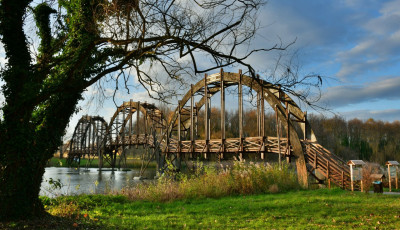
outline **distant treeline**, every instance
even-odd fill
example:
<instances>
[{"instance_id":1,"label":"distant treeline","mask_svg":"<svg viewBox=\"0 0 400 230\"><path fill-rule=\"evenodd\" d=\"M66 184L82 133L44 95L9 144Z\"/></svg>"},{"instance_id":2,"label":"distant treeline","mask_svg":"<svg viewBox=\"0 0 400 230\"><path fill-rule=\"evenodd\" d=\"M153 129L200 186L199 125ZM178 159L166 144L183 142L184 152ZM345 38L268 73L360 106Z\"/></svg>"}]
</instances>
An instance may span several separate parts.
<instances>
[{"instance_id":1,"label":"distant treeline","mask_svg":"<svg viewBox=\"0 0 400 230\"><path fill-rule=\"evenodd\" d=\"M360 159L368 161L375 162L382 164L389 160L395 160L400 161L400 121L389 122L377 121L370 119L363 121L358 119L354 119L347 121L340 117L327 118L322 116L310 116L309 118L310 122L320 144L334 152L345 160L354 159Z\"/></svg>"},{"instance_id":2,"label":"distant treeline","mask_svg":"<svg viewBox=\"0 0 400 230\"><path fill-rule=\"evenodd\" d=\"M319 143L345 160L358 159L383 164L389 160L395 160L400 161L400 121L389 122L377 121L370 119L363 121L358 119L354 119L347 121L344 118L337 116L330 118L320 115L309 115L308 119L315 133ZM226 138L239 137L239 120L237 111L227 111L225 120ZM256 110L248 110L244 112L243 128L244 136L257 136L257 115ZM221 138L221 131L220 108L211 108L211 138ZM265 113L265 131L267 136L277 136L275 113ZM199 112L197 134L198 138L204 138L204 110ZM286 131L281 128L281 136L286 137ZM298 126L297 131L300 137L303 137ZM190 138L188 132L186 138Z\"/></svg>"}]
</instances>

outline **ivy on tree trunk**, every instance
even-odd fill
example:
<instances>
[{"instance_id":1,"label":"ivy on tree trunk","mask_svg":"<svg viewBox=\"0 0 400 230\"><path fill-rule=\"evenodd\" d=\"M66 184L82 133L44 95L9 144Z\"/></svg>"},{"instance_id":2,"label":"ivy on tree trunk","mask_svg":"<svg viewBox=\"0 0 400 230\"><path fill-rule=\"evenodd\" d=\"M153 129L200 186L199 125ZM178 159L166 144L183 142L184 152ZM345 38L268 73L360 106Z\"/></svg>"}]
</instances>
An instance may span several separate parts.
<instances>
[{"instance_id":1,"label":"ivy on tree trunk","mask_svg":"<svg viewBox=\"0 0 400 230\"><path fill-rule=\"evenodd\" d=\"M79 50L89 50L95 36L93 33L84 29L85 23L85 16L77 15L78 24L69 24L76 34L64 47L63 61L58 61L57 70L50 66L54 64L53 55L57 50L57 40L52 38L51 33L49 19L50 14L56 12L46 4L39 4L33 11L41 43L39 49L39 55L35 63L32 59L24 30L24 17L31 1L9 1L3 0L0 6L0 32L8 63L1 74L5 84L2 88L6 102L2 109L3 118L0 124L0 174L0 219L20 219L44 214L44 210L38 196L46 163L53 155L60 143L60 137L64 135L64 130L69 121L70 117L75 111L76 105L84 89L86 64L91 56L82 57L82 52L75 52ZM91 6L80 0L82 9ZM76 68L78 58L80 67ZM73 37L73 32L68 35ZM52 90L58 87L58 90Z\"/></svg>"},{"instance_id":2,"label":"ivy on tree trunk","mask_svg":"<svg viewBox=\"0 0 400 230\"><path fill-rule=\"evenodd\" d=\"M243 53L244 48L239 52L238 48L253 39L258 28L257 12L264 3L264 0L204 0L200 2L194 0L180 1L157 0L152 1L66 0L55 1L45 0L39 4L31 0L0 0L0 40L4 48L7 62L0 73L0 79L4 84L1 90L6 100L0 107L0 220L27 218L44 214L44 209L38 197L46 163L53 155L59 145L70 118L77 110L76 106L86 88L106 77L110 77L117 81L122 75L125 85L131 75L126 76L125 69L135 74L136 80L146 89L156 91L156 97L163 99L167 96L175 93L177 87L167 84L172 80L176 83L184 83L187 75L207 72L236 63L248 69L249 75L256 76L253 68L246 61L250 55L256 52L268 52L272 50L285 50L291 43L285 46L280 43L268 48L261 48ZM39 45L36 51L31 38L23 31L30 15L34 18ZM164 81L154 75L150 75L148 69L156 65L162 70ZM303 80L293 81L293 76L287 75L287 85L300 84ZM198 65L198 57L202 60L212 60L212 63ZM285 80L279 79L280 84L285 88ZM186 60L193 64L188 67Z\"/></svg>"}]
</instances>

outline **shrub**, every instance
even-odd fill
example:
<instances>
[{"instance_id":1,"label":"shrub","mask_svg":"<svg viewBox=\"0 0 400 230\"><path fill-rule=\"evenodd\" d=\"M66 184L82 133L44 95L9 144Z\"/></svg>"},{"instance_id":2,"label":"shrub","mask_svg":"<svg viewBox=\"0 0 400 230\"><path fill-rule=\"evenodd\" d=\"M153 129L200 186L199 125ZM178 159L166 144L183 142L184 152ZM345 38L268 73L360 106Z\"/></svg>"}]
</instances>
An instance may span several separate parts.
<instances>
[{"instance_id":1,"label":"shrub","mask_svg":"<svg viewBox=\"0 0 400 230\"><path fill-rule=\"evenodd\" d=\"M378 164L370 163L365 163L367 164L363 166L362 176L363 176L362 182L363 180L363 188L364 192L368 193L372 184L373 180L371 177L372 174L375 174L380 172L380 169Z\"/></svg>"},{"instance_id":2,"label":"shrub","mask_svg":"<svg viewBox=\"0 0 400 230\"><path fill-rule=\"evenodd\" d=\"M55 215L55 216L71 218L79 217L80 213L80 209L78 205L74 202L68 202L70 203L64 202L60 203L56 206L55 206L48 210L48 211L51 215Z\"/></svg>"}]
</instances>

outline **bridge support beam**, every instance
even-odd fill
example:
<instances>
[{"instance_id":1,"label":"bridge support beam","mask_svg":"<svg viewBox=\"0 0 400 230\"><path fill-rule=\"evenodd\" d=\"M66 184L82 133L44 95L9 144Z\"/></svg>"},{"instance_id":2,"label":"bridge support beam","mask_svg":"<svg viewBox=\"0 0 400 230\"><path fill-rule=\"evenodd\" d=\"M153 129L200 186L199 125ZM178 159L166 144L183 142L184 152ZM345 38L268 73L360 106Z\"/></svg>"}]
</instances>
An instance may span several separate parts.
<instances>
[{"instance_id":1,"label":"bridge support beam","mask_svg":"<svg viewBox=\"0 0 400 230\"><path fill-rule=\"evenodd\" d=\"M278 153L279 151L278 162L279 167L280 169L282 165L281 160L282 156L281 152L281 148L280 135L281 137L280 131L281 127L279 118L278 113L278 108L276 104L274 110L275 110L276 122L276 127L278 142Z\"/></svg>"},{"instance_id":2,"label":"bridge support beam","mask_svg":"<svg viewBox=\"0 0 400 230\"><path fill-rule=\"evenodd\" d=\"M140 129L139 130L140 125L139 127L140 121L140 109L139 111L140 105L140 101L137 102L136 114L137 112L136 116L137 114L136 121L136 143L139 143L139 135ZM138 149L138 144L136 144L136 149Z\"/></svg>"},{"instance_id":3,"label":"bridge support beam","mask_svg":"<svg viewBox=\"0 0 400 230\"><path fill-rule=\"evenodd\" d=\"M307 188L308 186L308 173L307 171L305 159L302 147L300 143L300 142L297 144L293 144L293 154L295 158L297 172L298 180L300 184L302 187Z\"/></svg>"},{"instance_id":4,"label":"bridge support beam","mask_svg":"<svg viewBox=\"0 0 400 230\"><path fill-rule=\"evenodd\" d=\"M276 108L276 114L279 120L284 121L283 123L287 131L288 136L288 141L290 144L296 165L298 180L302 187L308 187L308 174L304 155L302 146L299 137L298 137L293 125L289 118L287 114L289 112L282 105L282 104L278 98L272 94L272 92L268 90L265 90L263 96L264 100L265 100L269 103L271 107ZM257 87L253 87L253 89L259 92L261 91L261 84ZM253 81L251 78L247 84L252 84L250 83ZM286 104L286 108L290 108L288 104Z\"/></svg>"},{"instance_id":5,"label":"bridge support beam","mask_svg":"<svg viewBox=\"0 0 400 230\"><path fill-rule=\"evenodd\" d=\"M121 167L121 161L122 163L122 168L126 168L126 163L125 140L125 128L126 120L125 122L126 116L126 110L125 107L122 111L122 121L120 134L122 137L121 146L121 150L119 162L119 170Z\"/></svg>"},{"instance_id":6,"label":"bridge support beam","mask_svg":"<svg viewBox=\"0 0 400 230\"><path fill-rule=\"evenodd\" d=\"M224 73L222 68L221 67L220 74L220 84L221 90L220 88L221 100L221 152L219 157L221 160L224 156L225 148L225 141L226 137L225 132L225 94L224 77Z\"/></svg>"},{"instance_id":7,"label":"bridge support beam","mask_svg":"<svg viewBox=\"0 0 400 230\"><path fill-rule=\"evenodd\" d=\"M102 144L105 145L105 143L101 143L100 141L100 137L98 135L97 138L97 144L99 145L97 149L97 152L99 160L98 167L100 172L101 171L103 166L103 151L101 151L105 148L103 146L99 146ZM106 128L104 124L99 122L97 126L98 127L100 125L102 132ZM99 131L99 128L98 129Z\"/></svg>"},{"instance_id":8,"label":"bridge support beam","mask_svg":"<svg viewBox=\"0 0 400 230\"><path fill-rule=\"evenodd\" d=\"M239 133L240 143L240 147L239 152L240 150L239 156L240 160L243 156L242 154L243 150L243 137L244 139L243 132L243 98L242 79L242 70L239 70L239 74L238 91L238 102L239 124Z\"/></svg>"},{"instance_id":9,"label":"bridge support beam","mask_svg":"<svg viewBox=\"0 0 400 230\"><path fill-rule=\"evenodd\" d=\"M133 118L132 116L133 112L133 108L132 110L133 104L132 99L130 99L130 103L129 116L130 120L129 118L129 145L133 144L132 143L132 128Z\"/></svg>"},{"instance_id":10,"label":"bridge support beam","mask_svg":"<svg viewBox=\"0 0 400 230\"><path fill-rule=\"evenodd\" d=\"M285 109L286 115L286 119L287 125L286 123L287 133L287 137L286 150L285 152L287 163L290 163L291 161L291 156L290 145L291 147L290 138L290 112L288 106L288 102L285 102L286 110Z\"/></svg>"},{"instance_id":11,"label":"bridge support beam","mask_svg":"<svg viewBox=\"0 0 400 230\"><path fill-rule=\"evenodd\" d=\"M204 83L204 89L205 107L204 118L205 126L204 133L206 144L205 149L204 158L207 159L207 155L209 151L210 130L210 98L208 94L207 75L208 74L205 74Z\"/></svg>"},{"instance_id":12,"label":"bridge support beam","mask_svg":"<svg viewBox=\"0 0 400 230\"><path fill-rule=\"evenodd\" d=\"M264 103L265 105L264 101L265 101L263 97L262 96L264 93L263 94L264 90L264 89L262 86L261 90L261 97L260 95L261 103L261 112L260 110L261 114L261 134L264 138L266 136L265 131L265 108Z\"/></svg>"},{"instance_id":13,"label":"bridge support beam","mask_svg":"<svg viewBox=\"0 0 400 230\"><path fill-rule=\"evenodd\" d=\"M190 158L192 158L194 150L194 140L195 136L194 128L195 130L194 123L194 97L193 84L191 84L191 92L192 96L191 96L190 113L190 133L191 147Z\"/></svg>"}]
</instances>

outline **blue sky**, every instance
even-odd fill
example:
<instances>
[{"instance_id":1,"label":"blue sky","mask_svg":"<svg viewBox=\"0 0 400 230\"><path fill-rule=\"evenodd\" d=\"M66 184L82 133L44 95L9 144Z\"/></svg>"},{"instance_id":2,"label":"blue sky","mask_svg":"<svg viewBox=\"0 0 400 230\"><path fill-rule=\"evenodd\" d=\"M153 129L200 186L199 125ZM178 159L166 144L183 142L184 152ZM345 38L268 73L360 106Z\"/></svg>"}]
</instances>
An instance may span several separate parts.
<instances>
[{"instance_id":1,"label":"blue sky","mask_svg":"<svg viewBox=\"0 0 400 230\"><path fill-rule=\"evenodd\" d=\"M341 115L347 119L357 118L364 119L373 118L379 120L389 121L400 120L400 0L270 0L260 11L259 18L262 27L251 45L254 48L267 48L281 40L286 44L296 40L296 43L289 48L285 55L296 53L301 67L301 74L316 73L326 77L322 89L323 94L319 104L325 105L335 113ZM90 87L85 96L86 100L80 102L81 112L73 116L67 133L71 133L80 116L84 114L99 114L109 120L115 110L115 106L112 100L107 100L100 109L95 106L88 106L89 96L97 93L96 88ZM273 52L268 54L258 54L250 58L249 62L253 64L256 70L264 71L273 66L278 54ZM144 101L151 101L142 88L132 88L130 95L123 91L116 93L117 104L130 99ZM106 94L111 95L112 89L108 88ZM135 77L131 80L135 83Z\"/></svg>"},{"instance_id":2,"label":"blue sky","mask_svg":"<svg viewBox=\"0 0 400 230\"><path fill-rule=\"evenodd\" d=\"M262 27L252 44L253 48L269 47L281 40L286 44L296 40L295 44L288 49L287 54L296 53L301 67L301 74L316 73L326 77L322 89L323 94L319 103L347 119L358 118L364 120L370 118L387 121L400 120L400 0L391 1L373 0L270 0L260 11L259 19ZM263 71L274 66L277 54L273 52L269 54L258 54L248 60L253 64L256 70ZM144 92L131 95L125 95L124 97L150 101ZM333 114L327 112L328 116ZM213 105L218 105L218 101Z\"/></svg>"},{"instance_id":3,"label":"blue sky","mask_svg":"<svg viewBox=\"0 0 400 230\"><path fill-rule=\"evenodd\" d=\"M317 73L327 77L323 89L323 96L320 103L326 105L335 112L349 119L356 117L362 119L374 118L387 121L400 120L400 77L399 73L400 67L399 61L400 55L400 1L362 0L299 0L295 1L285 0L270 0L260 15L263 23L268 22L267 26L260 33L268 38L279 36L287 41L297 38L296 44L291 48L298 51L303 73Z\"/></svg>"}]
</instances>

